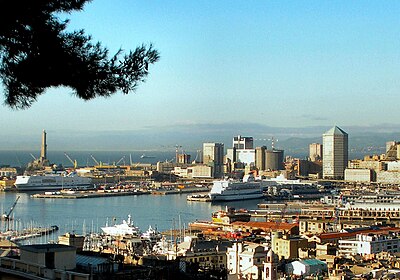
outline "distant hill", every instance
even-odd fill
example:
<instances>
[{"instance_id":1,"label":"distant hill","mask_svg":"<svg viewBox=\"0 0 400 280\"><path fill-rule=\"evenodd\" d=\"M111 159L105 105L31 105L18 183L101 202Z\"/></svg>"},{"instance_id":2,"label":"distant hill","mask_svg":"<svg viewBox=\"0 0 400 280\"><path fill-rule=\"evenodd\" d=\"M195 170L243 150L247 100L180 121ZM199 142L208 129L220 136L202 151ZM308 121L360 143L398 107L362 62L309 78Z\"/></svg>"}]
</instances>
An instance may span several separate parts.
<instances>
[{"instance_id":1,"label":"distant hill","mask_svg":"<svg viewBox=\"0 0 400 280\"><path fill-rule=\"evenodd\" d=\"M303 127L273 127L265 125L248 123L230 123L226 124L192 124L164 127L149 127L145 129L130 131L83 131L47 130L48 149L56 151L135 151L139 150L174 151L176 145L180 146L189 153L202 148L203 142L223 142L226 148L232 147L232 138L238 135L254 137L254 145L271 147L271 137L275 138L275 147L285 149L285 155L291 155L302 158L307 156L309 144L316 142L322 143L322 134L332 127L327 126ZM342 127L349 135L350 158L361 157L365 154L382 154L385 150L386 141L396 140L400 141L400 126L390 125L379 125L381 126L351 127ZM41 140L41 130L34 134L9 135L0 138L0 150L40 150Z\"/></svg>"}]
</instances>

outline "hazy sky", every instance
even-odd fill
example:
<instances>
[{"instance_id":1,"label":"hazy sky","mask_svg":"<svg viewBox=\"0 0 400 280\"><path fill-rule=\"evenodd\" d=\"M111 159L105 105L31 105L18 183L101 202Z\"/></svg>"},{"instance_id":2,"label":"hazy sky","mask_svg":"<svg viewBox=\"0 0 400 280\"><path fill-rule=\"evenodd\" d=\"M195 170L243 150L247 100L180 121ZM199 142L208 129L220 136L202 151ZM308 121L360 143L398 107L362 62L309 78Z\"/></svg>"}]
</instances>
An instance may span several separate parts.
<instances>
[{"instance_id":1,"label":"hazy sky","mask_svg":"<svg viewBox=\"0 0 400 280\"><path fill-rule=\"evenodd\" d=\"M393 124L399 120L398 100L400 84L400 1L329 1L203 0L158 1L146 0L125 1L94 0L85 6L84 11L66 15L71 21L68 29L83 29L114 52L121 48L129 50L143 43L153 43L161 56L160 61L150 67L150 73L146 83L140 85L135 93L124 95L120 93L106 99L102 98L85 102L71 95L71 91L67 88L49 90L29 110L15 111L0 105L0 129L5 134L40 134L41 129L81 131L132 130L158 127L200 124L244 123L248 122L281 127L312 126L338 126Z\"/></svg>"}]
</instances>

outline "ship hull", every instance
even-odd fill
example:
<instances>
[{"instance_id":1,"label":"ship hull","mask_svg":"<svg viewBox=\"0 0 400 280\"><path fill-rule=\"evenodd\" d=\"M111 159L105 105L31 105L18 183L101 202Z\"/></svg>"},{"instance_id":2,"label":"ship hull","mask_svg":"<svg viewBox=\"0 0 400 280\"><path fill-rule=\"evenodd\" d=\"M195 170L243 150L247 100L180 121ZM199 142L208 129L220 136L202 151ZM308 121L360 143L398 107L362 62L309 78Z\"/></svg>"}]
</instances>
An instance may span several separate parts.
<instances>
[{"instance_id":1,"label":"ship hull","mask_svg":"<svg viewBox=\"0 0 400 280\"><path fill-rule=\"evenodd\" d=\"M262 193L255 193L253 194L233 194L229 195L225 194L211 194L210 197L212 201L229 201L242 200L257 199L262 198L264 197Z\"/></svg>"}]
</instances>

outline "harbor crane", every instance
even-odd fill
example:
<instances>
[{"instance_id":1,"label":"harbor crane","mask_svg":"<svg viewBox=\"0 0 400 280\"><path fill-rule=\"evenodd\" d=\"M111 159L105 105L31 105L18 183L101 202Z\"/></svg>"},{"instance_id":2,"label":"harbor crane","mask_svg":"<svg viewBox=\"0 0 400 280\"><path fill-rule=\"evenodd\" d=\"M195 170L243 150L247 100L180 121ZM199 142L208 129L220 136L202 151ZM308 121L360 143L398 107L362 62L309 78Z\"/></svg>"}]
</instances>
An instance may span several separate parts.
<instances>
[{"instance_id":1,"label":"harbor crane","mask_svg":"<svg viewBox=\"0 0 400 280\"><path fill-rule=\"evenodd\" d=\"M91 153L90 156L96 164L97 166L101 165L99 163Z\"/></svg>"},{"instance_id":2,"label":"harbor crane","mask_svg":"<svg viewBox=\"0 0 400 280\"><path fill-rule=\"evenodd\" d=\"M11 230L10 229L10 225L9 220L10 222L10 217L17 203L20 198L20 196L18 196L8 212L8 213L3 214L2 217L7 223L7 231Z\"/></svg>"},{"instance_id":3,"label":"harbor crane","mask_svg":"<svg viewBox=\"0 0 400 280\"><path fill-rule=\"evenodd\" d=\"M123 161L123 162L125 166L125 156L122 157L122 158L115 163L115 165L117 165L121 162Z\"/></svg>"},{"instance_id":4,"label":"harbor crane","mask_svg":"<svg viewBox=\"0 0 400 280\"><path fill-rule=\"evenodd\" d=\"M273 151L275 148L275 143L278 142L278 139L277 139L272 136L269 140L268 138L268 141L271 141L271 147Z\"/></svg>"},{"instance_id":5,"label":"harbor crane","mask_svg":"<svg viewBox=\"0 0 400 280\"><path fill-rule=\"evenodd\" d=\"M65 151L64 154L67 158L72 164L75 170L77 167L77 160L72 160L72 159Z\"/></svg>"},{"instance_id":6,"label":"harbor crane","mask_svg":"<svg viewBox=\"0 0 400 280\"><path fill-rule=\"evenodd\" d=\"M198 149L200 150L196 150L196 156L193 162L195 163L199 160L201 159L201 154L202 150Z\"/></svg>"},{"instance_id":7,"label":"harbor crane","mask_svg":"<svg viewBox=\"0 0 400 280\"><path fill-rule=\"evenodd\" d=\"M275 145L277 141L278 143L278 139L277 139L272 136L272 137L267 139L267 138L258 139L254 139L254 140L259 141L270 141L271 143L271 149L273 150L275 149Z\"/></svg>"}]
</instances>

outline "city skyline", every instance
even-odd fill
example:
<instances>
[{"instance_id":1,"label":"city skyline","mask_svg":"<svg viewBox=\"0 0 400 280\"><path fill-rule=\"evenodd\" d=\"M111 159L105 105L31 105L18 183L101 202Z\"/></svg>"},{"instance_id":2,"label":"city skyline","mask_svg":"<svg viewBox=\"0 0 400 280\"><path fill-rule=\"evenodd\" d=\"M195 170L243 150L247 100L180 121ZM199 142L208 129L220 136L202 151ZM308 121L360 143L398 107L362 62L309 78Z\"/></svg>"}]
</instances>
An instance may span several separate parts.
<instances>
[{"instance_id":1,"label":"city skyline","mask_svg":"<svg viewBox=\"0 0 400 280\"><path fill-rule=\"evenodd\" d=\"M400 69L398 35L400 3L393 1L348 2L262 1L246 2L210 1L194 2L160 1L110 2L102 0L93 0L82 12L59 16L71 19L69 30L83 29L114 52L121 48L127 51L143 43L152 43L160 51L161 59L151 67L147 82L139 86L136 92L127 95L119 94L106 99L100 98L86 103L70 94L71 90L65 88L51 89L27 110L16 111L2 105L0 111L0 128L10 141L23 137L34 139L44 128L51 133L87 135L86 141L103 134L133 132L137 134L177 131L182 135L197 132L207 134L209 127L238 126L237 134L267 137L269 132L260 131L260 136L254 135L253 128L245 129L248 122L253 126L286 128L307 127L330 127L337 124L351 134L349 127L396 127L396 102L391 102L396 96L399 83L396 75ZM2 143L2 148L11 149L6 143ZM204 141L222 141L219 139L204 139Z\"/></svg>"}]
</instances>

